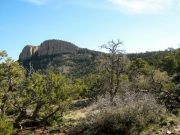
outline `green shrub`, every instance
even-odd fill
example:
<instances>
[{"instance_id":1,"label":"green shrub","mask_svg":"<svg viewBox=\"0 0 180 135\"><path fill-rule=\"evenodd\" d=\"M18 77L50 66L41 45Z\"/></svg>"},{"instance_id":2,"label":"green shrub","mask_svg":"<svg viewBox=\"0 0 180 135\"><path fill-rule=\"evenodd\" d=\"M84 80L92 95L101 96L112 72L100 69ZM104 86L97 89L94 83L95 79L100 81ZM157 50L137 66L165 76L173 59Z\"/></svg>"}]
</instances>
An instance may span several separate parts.
<instances>
[{"instance_id":1,"label":"green shrub","mask_svg":"<svg viewBox=\"0 0 180 135\"><path fill-rule=\"evenodd\" d=\"M0 134L3 135L12 135L13 133L13 124L10 122L6 120L8 119L1 117L0 118Z\"/></svg>"}]
</instances>

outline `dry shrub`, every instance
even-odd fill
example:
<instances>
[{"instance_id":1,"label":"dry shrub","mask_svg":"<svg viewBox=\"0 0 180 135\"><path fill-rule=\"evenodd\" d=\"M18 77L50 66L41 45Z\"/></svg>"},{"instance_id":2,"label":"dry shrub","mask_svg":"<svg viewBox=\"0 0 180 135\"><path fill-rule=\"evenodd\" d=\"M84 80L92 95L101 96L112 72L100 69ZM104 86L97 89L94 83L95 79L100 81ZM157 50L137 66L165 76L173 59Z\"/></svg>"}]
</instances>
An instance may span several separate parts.
<instances>
[{"instance_id":1,"label":"dry shrub","mask_svg":"<svg viewBox=\"0 0 180 135\"><path fill-rule=\"evenodd\" d=\"M159 121L161 114L165 111L164 107L157 104L155 99L150 95L149 94L135 93L125 93L124 97L122 98L118 98L121 96L116 96L114 102L115 103L111 103L109 97L99 97L99 100L91 106L91 110L88 115L86 121L81 125L82 131L81 129L81 134L88 135L139 135L142 130L147 126L152 123L155 123Z\"/></svg>"}]
</instances>

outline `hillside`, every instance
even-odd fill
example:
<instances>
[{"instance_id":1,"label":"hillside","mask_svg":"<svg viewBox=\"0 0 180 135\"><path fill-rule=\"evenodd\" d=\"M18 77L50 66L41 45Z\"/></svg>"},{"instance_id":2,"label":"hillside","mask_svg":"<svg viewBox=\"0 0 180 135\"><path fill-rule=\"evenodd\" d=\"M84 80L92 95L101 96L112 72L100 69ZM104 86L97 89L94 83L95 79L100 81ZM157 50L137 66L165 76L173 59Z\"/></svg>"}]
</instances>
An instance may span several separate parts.
<instances>
[{"instance_id":1,"label":"hillside","mask_svg":"<svg viewBox=\"0 0 180 135\"><path fill-rule=\"evenodd\" d=\"M9 135L13 133L17 135L28 134L48 134L85 135L115 135L119 134L126 135L145 135L154 134L163 135L167 133L179 134L180 120L179 121L180 95L180 85L179 81L180 75L180 49L166 51L124 55L120 54L120 48L122 44L120 41L111 41L103 46L110 53L103 53L81 48L69 42L58 40L46 40L38 46L29 45L25 46L19 57L19 61L15 61L8 57L5 51L0 51L0 84L1 104L0 109L1 115L0 124L4 134ZM44 70L48 68L53 70ZM28 69L30 72L27 74Z\"/></svg>"},{"instance_id":2,"label":"hillside","mask_svg":"<svg viewBox=\"0 0 180 135\"><path fill-rule=\"evenodd\" d=\"M24 47L19 57L19 61L25 68L29 70L31 65L35 71L36 70L40 70L48 68L53 68L63 73L70 75L74 77L79 77L83 75L86 75L95 71L97 57L103 52L99 52L83 48L80 48L74 44L66 41L51 39L53 40L47 40L41 43L39 46L27 45ZM161 51L157 51L141 53L133 53L127 54L128 58L132 61L138 59L136 58L140 58L146 61L150 65L155 67L166 71L170 73L174 71L169 71L171 70L177 70L171 68L170 65L164 65L165 58L167 55L171 53L173 58L174 57L173 53L174 53L180 49L168 49L170 50ZM169 69L166 68L169 67Z\"/></svg>"},{"instance_id":3,"label":"hillside","mask_svg":"<svg viewBox=\"0 0 180 135\"><path fill-rule=\"evenodd\" d=\"M19 57L19 62L27 69L29 69L31 65L32 66L34 70L44 69L52 67L62 72L62 73L69 74L73 76L78 76L81 74L88 74L88 73L93 71L95 67L95 60L101 52L98 52L83 48L80 48L73 44L69 42L60 40L46 40L38 46L34 46L30 45L25 46L21 53Z\"/></svg>"}]
</instances>

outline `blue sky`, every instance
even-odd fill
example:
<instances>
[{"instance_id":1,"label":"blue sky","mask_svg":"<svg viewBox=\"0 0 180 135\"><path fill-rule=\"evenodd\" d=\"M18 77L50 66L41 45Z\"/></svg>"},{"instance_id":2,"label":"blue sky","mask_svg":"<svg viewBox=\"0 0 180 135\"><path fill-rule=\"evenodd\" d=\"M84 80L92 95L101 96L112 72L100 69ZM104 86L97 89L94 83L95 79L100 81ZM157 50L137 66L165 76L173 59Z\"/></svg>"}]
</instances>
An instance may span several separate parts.
<instances>
[{"instance_id":1,"label":"blue sky","mask_svg":"<svg viewBox=\"0 0 180 135\"><path fill-rule=\"evenodd\" d=\"M0 50L6 50L11 58L18 59L19 54L25 45L29 44L34 45L38 45L43 41L49 39L60 39L72 42L81 47L91 49L100 50L99 46L113 39L121 39L124 43L123 49L125 49L127 53L134 52L142 52L156 50L163 50L169 47L178 48L180 43L180 0L0 0Z\"/></svg>"}]
</instances>

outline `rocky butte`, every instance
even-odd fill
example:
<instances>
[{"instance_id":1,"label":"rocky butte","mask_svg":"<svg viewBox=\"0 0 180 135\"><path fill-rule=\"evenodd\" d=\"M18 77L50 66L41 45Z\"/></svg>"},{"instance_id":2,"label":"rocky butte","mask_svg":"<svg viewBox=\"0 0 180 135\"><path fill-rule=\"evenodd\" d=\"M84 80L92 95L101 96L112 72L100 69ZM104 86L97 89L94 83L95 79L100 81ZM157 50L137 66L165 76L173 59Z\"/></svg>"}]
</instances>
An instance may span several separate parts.
<instances>
[{"instance_id":1,"label":"rocky butte","mask_svg":"<svg viewBox=\"0 0 180 135\"><path fill-rule=\"evenodd\" d=\"M25 60L30 59L35 56L37 57L46 56L57 55L63 53L76 53L78 51L78 47L75 45L69 42L64 41L60 40L48 40L44 41L40 46L35 46L29 45L25 46L20 55L19 60Z\"/></svg>"},{"instance_id":2,"label":"rocky butte","mask_svg":"<svg viewBox=\"0 0 180 135\"><path fill-rule=\"evenodd\" d=\"M49 67L52 67L59 70L64 73L74 75L79 75L88 73L94 70L96 63L95 65L95 60L100 53L101 52L93 51L88 49L82 48L80 48L74 44L66 41L52 39L54 40L47 40L43 42L38 46L28 45L24 47L19 57L19 61L26 69L30 69L30 65L35 70L43 70Z\"/></svg>"}]
</instances>

